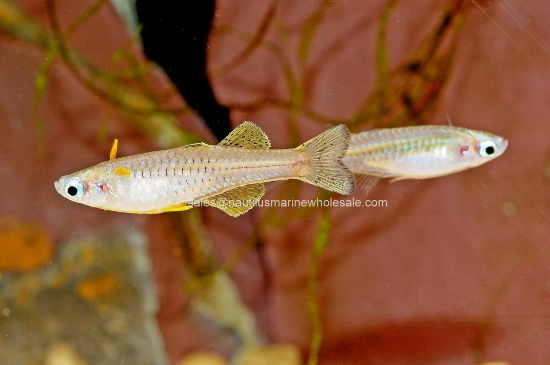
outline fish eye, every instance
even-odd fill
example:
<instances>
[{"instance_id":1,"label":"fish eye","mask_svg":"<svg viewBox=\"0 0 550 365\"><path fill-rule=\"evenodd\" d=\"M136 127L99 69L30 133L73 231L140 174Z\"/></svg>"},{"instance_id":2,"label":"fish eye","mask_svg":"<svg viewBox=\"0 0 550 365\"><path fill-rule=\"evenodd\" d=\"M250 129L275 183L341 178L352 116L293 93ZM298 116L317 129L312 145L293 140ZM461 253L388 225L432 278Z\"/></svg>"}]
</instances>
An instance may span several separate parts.
<instances>
[{"instance_id":1,"label":"fish eye","mask_svg":"<svg viewBox=\"0 0 550 365\"><path fill-rule=\"evenodd\" d=\"M65 190L66 194L72 197L77 199L82 197L84 195L85 191L85 187L83 183L78 179L70 179L65 185Z\"/></svg>"},{"instance_id":2,"label":"fish eye","mask_svg":"<svg viewBox=\"0 0 550 365\"><path fill-rule=\"evenodd\" d=\"M479 152L481 156L486 157L490 156L496 153L497 149L497 146L495 142L490 140L486 140L488 141L484 141L479 144Z\"/></svg>"}]
</instances>

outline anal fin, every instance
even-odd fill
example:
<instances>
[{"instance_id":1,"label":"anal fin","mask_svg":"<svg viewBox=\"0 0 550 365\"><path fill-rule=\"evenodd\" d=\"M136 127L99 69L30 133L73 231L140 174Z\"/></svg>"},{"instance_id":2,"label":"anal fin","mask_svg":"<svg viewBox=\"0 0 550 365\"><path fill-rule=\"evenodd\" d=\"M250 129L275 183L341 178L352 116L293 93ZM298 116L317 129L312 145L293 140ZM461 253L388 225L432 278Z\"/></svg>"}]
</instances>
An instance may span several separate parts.
<instances>
[{"instance_id":1,"label":"anal fin","mask_svg":"<svg viewBox=\"0 0 550 365\"><path fill-rule=\"evenodd\" d=\"M377 183L380 179L380 177L371 175L357 174L356 175L357 190L363 191L367 195L370 191Z\"/></svg>"},{"instance_id":2,"label":"anal fin","mask_svg":"<svg viewBox=\"0 0 550 365\"><path fill-rule=\"evenodd\" d=\"M159 211L154 211L154 213L173 212L189 210L190 209L194 207L192 205L184 204L175 204L177 205L173 205L157 210Z\"/></svg>"},{"instance_id":3,"label":"anal fin","mask_svg":"<svg viewBox=\"0 0 550 365\"><path fill-rule=\"evenodd\" d=\"M399 176L392 178L390 181L390 183L392 183L402 180L411 179L409 178L413 178L415 177L403 176Z\"/></svg>"},{"instance_id":4,"label":"anal fin","mask_svg":"<svg viewBox=\"0 0 550 365\"><path fill-rule=\"evenodd\" d=\"M261 199L265 193L265 188L264 184L251 184L232 189L205 199L200 200L210 206L220 209L232 217L237 217L245 213L254 207Z\"/></svg>"}]
</instances>

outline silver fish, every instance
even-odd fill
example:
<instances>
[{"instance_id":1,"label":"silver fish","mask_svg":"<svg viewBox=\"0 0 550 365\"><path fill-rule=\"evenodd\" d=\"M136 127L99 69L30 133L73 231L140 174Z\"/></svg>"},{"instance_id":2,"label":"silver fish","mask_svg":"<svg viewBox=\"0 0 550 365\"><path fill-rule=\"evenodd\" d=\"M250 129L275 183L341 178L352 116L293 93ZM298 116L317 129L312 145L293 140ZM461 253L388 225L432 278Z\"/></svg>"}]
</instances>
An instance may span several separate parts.
<instances>
[{"instance_id":1,"label":"silver fish","mask_svg":"<svg viewBox=\"0 0 550 365\"><path fill-rule=\"evenodd\" d=\"M432 125L382 129L377 129L356 134L352 134L350 145L343 162L353 173L381 178L390 178L394 180L409 179L424 179L442 176L454 173L486 163L502 155L507 147L508 141L502 137L486 132L451 126L433 126ZM377 180L371 179L370 186Z\"/></svg>"},{"instance_id":2,"label":"silver fish","mask_svg":"<svg viewBox=\"0 0 550 365\"><path fill-rule=\"evenodd\" d=\"M265 193L264 183L277 180L298 179L341 194L351 194L355 189L355 177L343 164L341 160L349 144L349 133L346 126L342 125L333 128L294 149L270 150L269 139L258 126L250 122L244 122L227 136L222 142L214 146L202 143L105 161L97 165L60 178L54 185L59 194L72 201L101 209L131 213L156 213L185 210L199 204L206 204L220 208L231 216L237 216L251 209Z\"/></svg>"}]
</instances>

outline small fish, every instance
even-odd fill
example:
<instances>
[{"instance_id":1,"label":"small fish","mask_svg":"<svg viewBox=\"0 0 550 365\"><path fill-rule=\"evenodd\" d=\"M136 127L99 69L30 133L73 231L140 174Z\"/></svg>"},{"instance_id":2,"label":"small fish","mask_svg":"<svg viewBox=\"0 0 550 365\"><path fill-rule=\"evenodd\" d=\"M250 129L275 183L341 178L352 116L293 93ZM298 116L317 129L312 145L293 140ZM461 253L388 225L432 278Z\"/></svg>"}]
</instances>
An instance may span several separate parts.
<instances>
[{"instance_id":1,"label":"small fish","mask_svg":"<svg viewBox=\"0 0 550 365\"><path fill-rule=\"evenodd\" d=\"M351 194L355 189L355 177L341 162L349 143L349 132L344 125L336 126L294 149L270 150L270 141L261 129L253 123L248 121L241 124L216 146L201 143L116 159L117 140L113 146L110 160L61 178L53 184L60 195L72 201L98 208L120 212L148 214L187 210L198 204L204 203L221 209L231 216L239 216L253 207L265 193L264 183L277 180L296 179L342 194Z\"/></svg>"},{"instance_id":2,"label":"small fish","mask_svg":"<svg viewBox=\"0 0 550 365\"><path fill-rule=\"evenodd\" d=\"M378 178L393 178L393 181L404 179L423 179L443 176L481 165L498 157L506 150L508 143L506 139L486 132L451 126L415 126L397 128L377 129L357 134L352 134L350 145L343 162L353 173L371 176L367 183L369 188L373 186Z\"/></svg>"}]
</instances>

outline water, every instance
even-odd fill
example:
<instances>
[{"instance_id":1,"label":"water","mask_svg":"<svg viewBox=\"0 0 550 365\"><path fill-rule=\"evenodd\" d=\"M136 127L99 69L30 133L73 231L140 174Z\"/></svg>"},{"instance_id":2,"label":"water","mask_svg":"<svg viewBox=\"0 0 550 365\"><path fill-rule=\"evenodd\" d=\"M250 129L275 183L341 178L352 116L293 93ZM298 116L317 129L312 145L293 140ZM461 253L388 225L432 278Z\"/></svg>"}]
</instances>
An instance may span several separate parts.
<instances>
[{"instance_id":1,"label":"water","mask_svg":"<svg viewBox=\"0 0 550 365\"><path fill-rule=\"evenodd\" d=\"M550 327L549 126L547 120L550 55L550 7L542 0L447 1L416 1L262 2L218 1L208 41L207 70L218 105L229 108L232 126L249 119L262 127L276 148L291 148L327 129L327 125L346 123L352 131L419 124L447 124L447 114L455 125L485 131L506 137L510 143L504 155L485 165L450 176L422 181L380 182L367 196L362 190L349 197L331 195L299 182L270 184L264 201L287 201L286 206L260 206L236 220L213 208L192 209L186 212L144 216L107 212L72 203L57 194L52 184L58 177L107 160L113 138L119 138L119 157L194 142L217 143L211 129L187 107L162 71L144 59L137 34L131 34L108 2L60 3L32 1L18 3L23 13L0 2L0 82L0 174L3 178L0 211L0 357L14 365L31 363L112 364L155 361L159 364L198 363L198 357L250 365L269 358L277 364L427 364L431 365L494 364L548 364ZM374 206L297 206L299 201L328 201L385 202ZM61 32L48 31L52 10L56 13ZM118 246L112 242L131 242L137 236L141 243ZM51 34L64 34L64 43Z\"/></svg>"}]
</instances>

